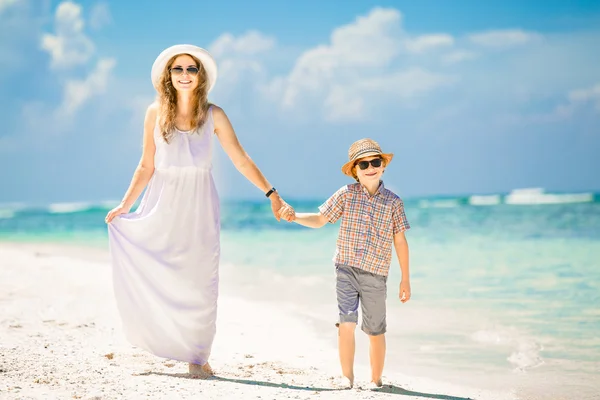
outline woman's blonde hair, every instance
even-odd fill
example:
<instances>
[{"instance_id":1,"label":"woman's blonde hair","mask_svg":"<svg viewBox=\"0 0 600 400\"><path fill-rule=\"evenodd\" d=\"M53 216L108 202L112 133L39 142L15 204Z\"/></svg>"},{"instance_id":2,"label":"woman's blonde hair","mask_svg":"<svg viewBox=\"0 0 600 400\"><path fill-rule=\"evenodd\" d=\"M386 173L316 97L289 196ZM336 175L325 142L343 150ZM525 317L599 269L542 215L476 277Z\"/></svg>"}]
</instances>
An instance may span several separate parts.
<instances>
[{"instance_id":1,"label":"woman's blonde hair","mask_svg":"<svg viewBox=\"0 0 600 400\"><path fill-rule=\"evenodd\" d=\"M206 71L199 59L189 54L186 53L173 56L167 63L162 73L159 81L157 99L159 107L159 128L164 139L168 143L176 127L175 121L177 113L177 92L172 83L171 74L171 67L177 57L184 54L190 56L194 61L199 71L197 76L198 84L194 90L192 96L192 108L193 112L191 120L192 124L192 130L195 130L204 124L208 115L208 110L210 105L207 100L209 84Z\"/></svg>"}]
</instances>

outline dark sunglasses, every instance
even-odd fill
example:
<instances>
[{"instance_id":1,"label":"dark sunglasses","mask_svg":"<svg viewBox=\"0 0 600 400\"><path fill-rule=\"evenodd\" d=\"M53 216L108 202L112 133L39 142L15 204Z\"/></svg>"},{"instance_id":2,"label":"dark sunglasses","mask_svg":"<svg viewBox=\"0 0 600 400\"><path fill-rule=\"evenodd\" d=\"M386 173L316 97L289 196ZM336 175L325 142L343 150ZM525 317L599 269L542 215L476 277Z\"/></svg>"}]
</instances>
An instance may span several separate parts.
<instances>
[{"instance_id":1,"label":"dark sunglasses","mask_svg":"<svg viewBox=\"0 0 600 400\"><path fill-rule=\"evenodd\" d=\"M375 168L379 168L382 164L382 160L381 158L377 158L369 161L359 161L359 162L355 164L358 165L361 170L365 170L371 165Z\"/></svg>"},{"instance_id":2,"label":"dark sunglasses","mask_svg":"<svg viewBox=\"0 0 600 400\"><path fill-rule=\"evenodd\" d=\"M189 66L191 67L187 67L186 70L189 75L194 75L194 76L198 74L199 70L197 67ZM180 67L174 67L169 70L175 75L180 75L184 72L184 68Z\"/></svg>"}]
</instances>

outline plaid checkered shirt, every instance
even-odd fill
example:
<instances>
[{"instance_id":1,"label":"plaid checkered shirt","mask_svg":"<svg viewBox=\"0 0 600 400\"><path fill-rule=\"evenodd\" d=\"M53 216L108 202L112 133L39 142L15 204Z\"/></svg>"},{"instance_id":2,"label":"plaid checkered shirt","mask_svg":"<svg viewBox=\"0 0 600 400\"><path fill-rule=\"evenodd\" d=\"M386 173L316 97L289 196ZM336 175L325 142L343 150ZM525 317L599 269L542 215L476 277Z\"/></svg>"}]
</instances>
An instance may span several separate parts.
<instances>
[{"instance_id":1,"label":"plaid checkered shirt","mask_svg":"<svg viewBox=\"0 0 600 400\"><path fill-rule=\"evenodd\" d=\"M372 197L360 183L350 184L341 188L319 207L319 211L333 224L341 217L341 222L334 259L335 264L354 267L379 275L387 276L391 264L393 239L394 235L410 228L405 214L403 202L397 195L385 188L382 181L377 191Z\"/></svg>"}]
</instances>

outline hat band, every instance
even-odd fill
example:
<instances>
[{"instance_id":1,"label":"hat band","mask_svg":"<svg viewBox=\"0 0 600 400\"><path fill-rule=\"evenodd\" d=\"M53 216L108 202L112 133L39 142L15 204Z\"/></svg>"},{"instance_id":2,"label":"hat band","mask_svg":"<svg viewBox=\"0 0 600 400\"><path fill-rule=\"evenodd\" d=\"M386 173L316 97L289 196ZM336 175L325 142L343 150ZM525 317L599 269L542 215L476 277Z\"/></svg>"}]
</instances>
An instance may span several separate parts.
<instances>
[{"instance_id":1,"label":"hat band","mask_svg":"<svg viewBox=\"0 0 600 400\"><path fill-rule=\"evenodd\" d=\"M374 153L381 154L383 153L379 150L375 149L368 149L361 151L353 156L352 159L352 160L356 160L358 158L362 155L368 153Z\"/></svg>"}]
</instances>

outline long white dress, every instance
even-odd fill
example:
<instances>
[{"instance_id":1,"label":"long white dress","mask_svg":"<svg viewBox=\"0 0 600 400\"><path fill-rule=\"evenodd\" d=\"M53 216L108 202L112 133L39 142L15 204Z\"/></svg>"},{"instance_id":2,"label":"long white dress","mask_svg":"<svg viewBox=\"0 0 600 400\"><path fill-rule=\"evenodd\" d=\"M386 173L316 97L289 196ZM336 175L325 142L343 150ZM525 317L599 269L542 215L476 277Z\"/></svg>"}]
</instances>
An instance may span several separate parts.
<instances>
[{"instance_id":1,"label":"long white dress","mask_svg":"<svg viewBox=\"0 0 600 400\"><path fill-rule=\"evenodd\" d=\"M216 328L220 248L220 217L219 200L212 176L212 148L214 125L211 106L206 124L194 132L175 131L169 143L164 142L157 123L154 132L156 146L155 171L137 210L117 217L108 225L109 242L113 271L114 290L126 337L132 344L161 357L203 365L209 358Z\"/></svg>"}]
</instances>

